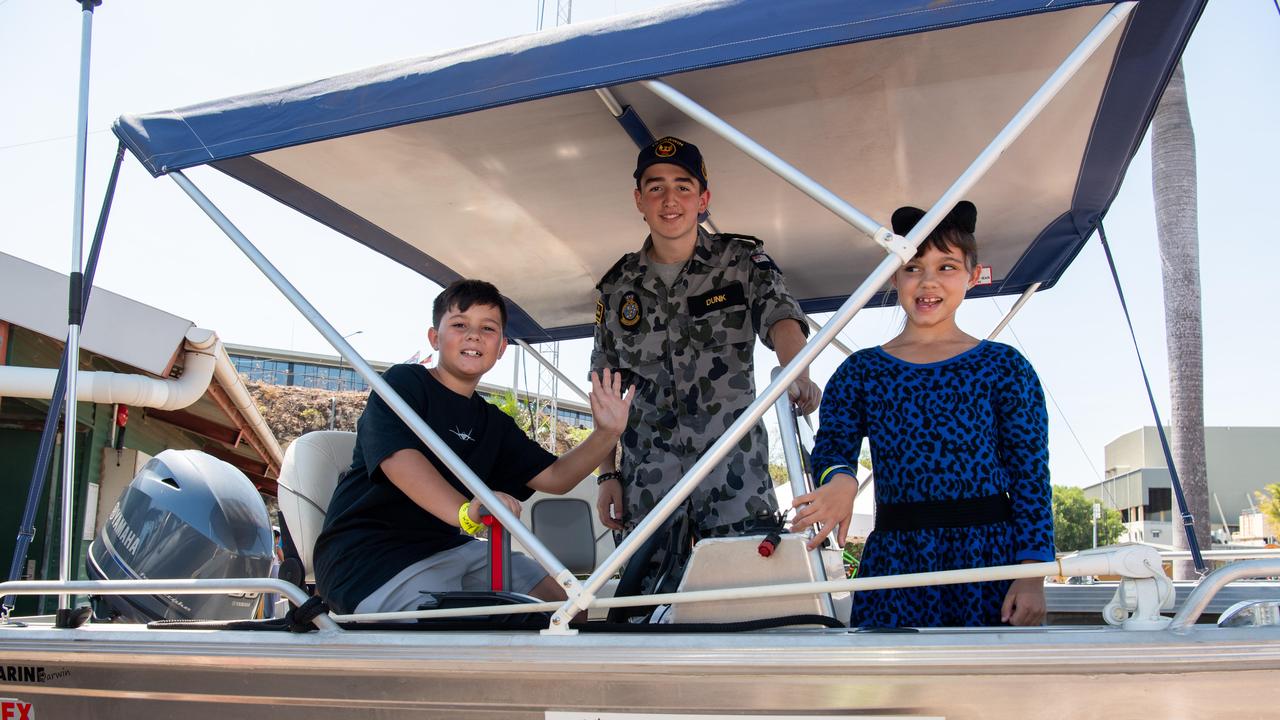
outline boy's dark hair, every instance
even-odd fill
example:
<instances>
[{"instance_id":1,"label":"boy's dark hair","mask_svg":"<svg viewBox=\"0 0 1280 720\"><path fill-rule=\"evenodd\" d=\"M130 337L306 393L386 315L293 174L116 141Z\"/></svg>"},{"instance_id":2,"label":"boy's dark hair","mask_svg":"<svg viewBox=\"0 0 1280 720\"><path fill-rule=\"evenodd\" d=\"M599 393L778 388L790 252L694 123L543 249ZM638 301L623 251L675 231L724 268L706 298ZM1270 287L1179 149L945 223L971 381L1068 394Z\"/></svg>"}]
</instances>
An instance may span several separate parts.
<instances>
[{"instance_id":1,"label":"boy's dark hair","mask_svg":"<svg viewBox=\"0 0 1280 720\"><path fill-rule=\"evenodd\" d=\"M451 308L456 307L460 311L464 312L472 306L477 304L497 307L499 311L503 330L505 330L508 318L505 300L494 285L485 281L472 279L459 279L448 286L434 299L432 326L438 328L445 313Z\"/></svg>"},{"instance_id":2,"label":"boy's dark hair","mask_svg":"<svg viewBox=\"0 0 1280 720\"><path fill-rule=\"evenodd\" d=\"M953 208L920 244L914 257L919 258L931 247L945 253L950 248L958 249L962 252L967 270L972 270L979 264L974 233L976 226L976 207L970 201L960 201ZM925 211L909 206L904 206L894 212L892 218L893 229L896 234L904 236L913 228L924 215Z\"/></svg>"}]
</instances>

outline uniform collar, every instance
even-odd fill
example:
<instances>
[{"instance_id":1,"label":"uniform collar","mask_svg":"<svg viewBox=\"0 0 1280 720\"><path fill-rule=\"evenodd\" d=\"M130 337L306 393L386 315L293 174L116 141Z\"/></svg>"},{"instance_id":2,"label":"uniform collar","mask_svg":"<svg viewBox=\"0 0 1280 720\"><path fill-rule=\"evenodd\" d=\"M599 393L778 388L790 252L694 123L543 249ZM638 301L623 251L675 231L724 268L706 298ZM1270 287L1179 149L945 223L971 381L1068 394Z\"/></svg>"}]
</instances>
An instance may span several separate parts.
<instances>
[{"instance_id":1,"label":"uniform collar","mask_svg":"<svg viewBox=\"0 0 1280 720\"><path fill-rule=\"evenodd\" d=\"M720 264L717 260L717 253L715 248L718 236L710 235L699 225L693 252L685 267L687 272L700 272L704 266L713 266ZM631 269L638 273L645 273L648 269L648 260L649 252L653 246L652 236L648 235L645 240L641 250L633 255L630 263Z\"/></svg>"}]
</instances>

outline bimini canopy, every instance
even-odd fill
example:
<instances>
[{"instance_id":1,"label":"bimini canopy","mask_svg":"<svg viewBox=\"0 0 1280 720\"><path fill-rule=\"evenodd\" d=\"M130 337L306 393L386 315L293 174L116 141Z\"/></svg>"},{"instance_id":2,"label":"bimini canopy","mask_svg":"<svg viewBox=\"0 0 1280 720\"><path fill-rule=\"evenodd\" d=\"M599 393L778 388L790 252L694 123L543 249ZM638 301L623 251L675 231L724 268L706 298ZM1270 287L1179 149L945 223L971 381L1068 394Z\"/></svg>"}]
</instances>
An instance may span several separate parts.
<instances>
[{"instance_id":1,"label":"bimini canopy","mask_svg":"<svg viewBox=\"0 0 1280 720\"><path fill-rule=\"evenodd\" d=\"M939 0L721 0L558 29L286 88L117 120L113 130L154 175L209 164L442 284L466 275L491 280L514 302L511 335L531 341L587 336L593 320L595 283L623 252L639 247L645 231L631 199L636 141L672 133L699 144L707 158L713 220L720 230L756 235L787 274L791 288L809 312L834 309L884 256L880 247L638 83L661 78L882 224L899 205L930 206L1114 4L1088 1L1002 0L944 2ZM1052 286L1106 211L1204 3L1196 0L1144 0L967 196L979 206L978 245L994 282L975 291L978 295L1021 292L1034 282ZM594 89L608 89L627 112L619 122Z\"/></svg>"}]
</instances>

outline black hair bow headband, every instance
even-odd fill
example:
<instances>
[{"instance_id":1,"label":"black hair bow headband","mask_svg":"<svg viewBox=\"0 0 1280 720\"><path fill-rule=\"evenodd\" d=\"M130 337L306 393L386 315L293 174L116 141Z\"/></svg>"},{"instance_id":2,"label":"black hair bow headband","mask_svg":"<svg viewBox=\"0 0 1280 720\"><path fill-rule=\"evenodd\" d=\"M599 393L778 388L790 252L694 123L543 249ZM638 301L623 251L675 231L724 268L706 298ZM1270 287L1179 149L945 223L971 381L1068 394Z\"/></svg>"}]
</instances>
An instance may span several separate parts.
<instances>
[{"instance_id":1,"label":"black hair bow headband","mask_svg":"<svg viewBox=\"0 0 1280 720\"><path fill-rule=\"evenodd\" d=\"M973 234L976 228L976 206L971 202L962 200L958 202L936 227L940 229L950 225L960 230ZM926 212L918 208L910 206L903 206L894 211L891 221L894 233L903 237L913 229Z\"/></svg>"}]
</instances>

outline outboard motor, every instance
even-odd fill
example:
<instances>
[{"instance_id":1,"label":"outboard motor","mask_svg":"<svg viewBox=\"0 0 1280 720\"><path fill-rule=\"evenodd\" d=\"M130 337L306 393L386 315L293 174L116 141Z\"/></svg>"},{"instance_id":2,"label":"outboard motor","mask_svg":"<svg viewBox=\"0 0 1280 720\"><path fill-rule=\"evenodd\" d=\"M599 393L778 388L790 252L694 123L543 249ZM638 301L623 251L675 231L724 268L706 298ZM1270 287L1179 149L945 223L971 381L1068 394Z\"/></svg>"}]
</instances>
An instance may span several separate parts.
<instances>
[{"instance_id":1,"label":"outboard motor","mask_svg":"<svg viewBox=\"0 0 1280 720\"><path fill-rule=\"evenodd\" d=\"M126 488L90 547L86 562L89 577L98 580L155 579L206 579L268 577L273 560L272 531L264 503L252 483L236 468L203 452L192 450L165 450L149 461ZM105 595L94 598L94 606L97 617L116 617L129 623L165 619L235 620L252 618L259 600L258 593L228 595Z\"/></svg>"}]
</instances>

